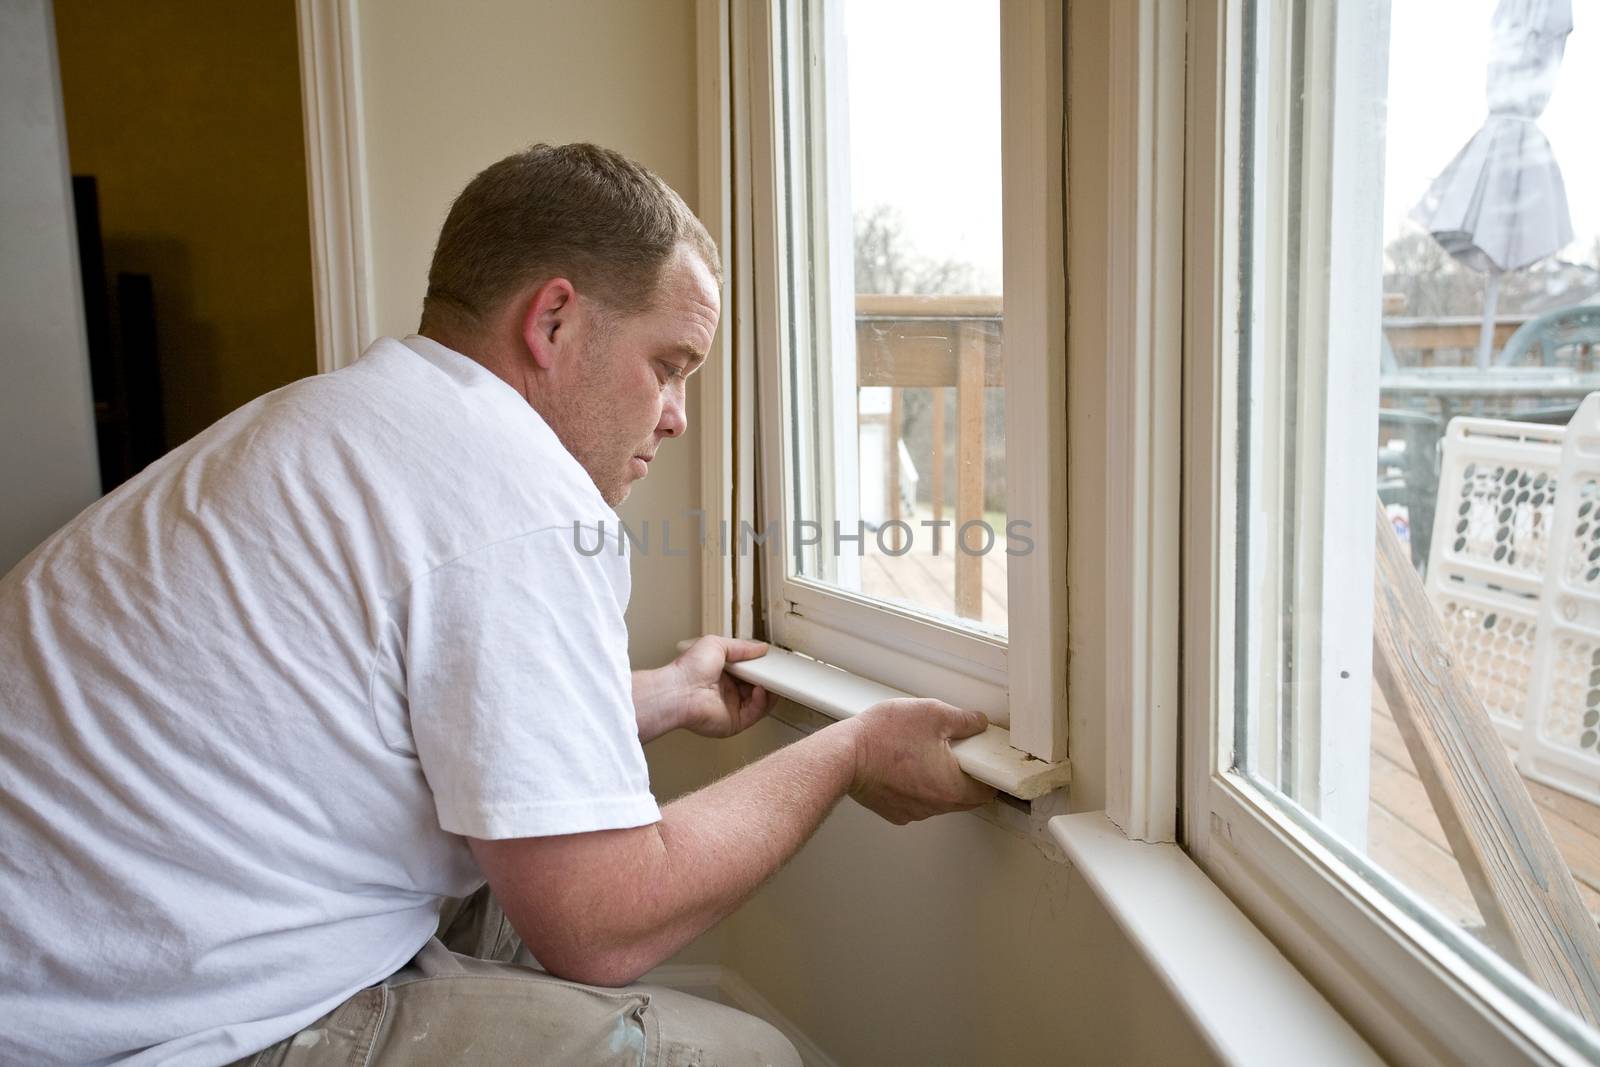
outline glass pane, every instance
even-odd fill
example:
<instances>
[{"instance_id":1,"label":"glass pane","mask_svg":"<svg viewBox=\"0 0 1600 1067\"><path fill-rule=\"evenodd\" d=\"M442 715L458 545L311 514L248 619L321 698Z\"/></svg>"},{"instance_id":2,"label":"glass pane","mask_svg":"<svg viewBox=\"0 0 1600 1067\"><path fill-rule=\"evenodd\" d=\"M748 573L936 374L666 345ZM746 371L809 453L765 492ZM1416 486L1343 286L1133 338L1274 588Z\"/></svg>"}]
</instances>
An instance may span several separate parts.
<instances>
[{"instance_id":1,"label":"glass pane","mask_svg":"<svg viewBox=\"0 0 1600 1067\"><path fill-rule=\"evenodd\" d=\"M786 316L786 471L793 523L789 543L790 575L984 632L1006 631L1006 554L1032 547L1024 526L1007 526L1001 292L999 0L821 0L786 4L779 27L785 91L782 95L784 239L781 270Z\"/></svg>"},{"instance_id":2,"label":"glass pane","mask_svg":"<svg viewBox=\"0 0 1600 1067\"><path fill-rule=\"evenodd\" d=\"M1337 845L1364 876L1466 947L1464 951L1585 1047L1597 1050L1600 964L1600 617L1600 395L1600 287L1600 143L1591 111L1600 94L1600 25L1574 24L1568 2L1392 0L1388 21L1352 19L1330 0L1259 0L1246 6L1241 211L1238 697L1231 760L1294 817ZM1568 964L1576 981L1551 976Z\"/></svg>"}]
</instances>

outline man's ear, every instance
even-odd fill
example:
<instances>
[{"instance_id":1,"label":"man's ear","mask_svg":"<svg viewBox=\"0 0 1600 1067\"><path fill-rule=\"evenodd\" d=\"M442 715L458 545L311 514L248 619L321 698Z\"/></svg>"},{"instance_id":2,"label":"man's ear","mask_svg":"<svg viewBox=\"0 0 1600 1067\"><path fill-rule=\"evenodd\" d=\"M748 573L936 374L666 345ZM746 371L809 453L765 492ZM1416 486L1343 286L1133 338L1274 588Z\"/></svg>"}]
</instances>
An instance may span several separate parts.
<instances>
[{"instance_id":1,"label":"man's ear","mask_svg":"<svg viewBox=\"0 0 1600 1067\"><path fill-rule=\"evenodd\" d=\"M549 371L556 362L559 354L574 337L575 291L571 282L562 276L544 281L527 296L523 312L521 335L528 351L536 366Z\"/></svg>"}]
</instances>

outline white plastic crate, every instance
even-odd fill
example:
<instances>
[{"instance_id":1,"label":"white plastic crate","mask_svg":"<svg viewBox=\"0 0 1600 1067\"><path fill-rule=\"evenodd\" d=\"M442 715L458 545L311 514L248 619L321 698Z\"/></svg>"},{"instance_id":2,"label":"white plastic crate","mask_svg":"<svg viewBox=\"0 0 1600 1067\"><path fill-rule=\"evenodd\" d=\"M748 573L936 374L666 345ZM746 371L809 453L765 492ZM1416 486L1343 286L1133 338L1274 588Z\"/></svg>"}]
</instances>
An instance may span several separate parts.
<instances>
[{"instance_id":1,"label":"white plastic crate","mask_svg":"<svg viewBox=\"0 0 1600 1067\"><path fill-rule=\"evenodd\" d=\"M1461 664L1507 745L1520 747L1528 698L1532 687L1539 607L1556 515L1556 493L1564 432L1560 426L1461 417L1451 420L1444 440L1433 534L1425 588L1437 608Z\"/></svg>"},{"instance_id":2,"label":"white plastic crate","mask_svg":"<svg viewBox=\"0 0 1600 1067\"><path fill-rule=\"evenodd\" d=\"M1600 393L1586 397L1564 434L1558 478L1563 490L1556 506L1554 527L1562 536L1551 538L1537 622L1538 630L1525 728L1518 754L1518 767L1524 774L1600 805Z\"/></svg>"}]
</instances>

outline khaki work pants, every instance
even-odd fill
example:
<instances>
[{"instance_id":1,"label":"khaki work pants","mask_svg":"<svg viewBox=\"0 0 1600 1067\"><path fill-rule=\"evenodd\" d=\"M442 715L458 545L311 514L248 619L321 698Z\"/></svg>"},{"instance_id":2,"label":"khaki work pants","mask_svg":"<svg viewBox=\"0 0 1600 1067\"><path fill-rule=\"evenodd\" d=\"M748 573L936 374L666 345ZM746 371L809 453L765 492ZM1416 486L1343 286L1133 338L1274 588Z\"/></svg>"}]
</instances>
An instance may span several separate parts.
<instances>
[{"instance_id":1,"label":"khaki work pants","mask_svg":"<svg viewBox=\"0 0 1600 1067\"><path fill-rule=\"evenodd\" d=\"M538 969L486 887L470 898L445 903L438 932L407 965L383 982L363 990L297 1034L238 1062L234 1067L418 1067L518 1064L545 1067L736 1067L800 1067L801 1059L786 1038L768 1023L731 1008L671 989L642 985L616 989L588 986L555 978Z\"/></svg>"}]
</instances>

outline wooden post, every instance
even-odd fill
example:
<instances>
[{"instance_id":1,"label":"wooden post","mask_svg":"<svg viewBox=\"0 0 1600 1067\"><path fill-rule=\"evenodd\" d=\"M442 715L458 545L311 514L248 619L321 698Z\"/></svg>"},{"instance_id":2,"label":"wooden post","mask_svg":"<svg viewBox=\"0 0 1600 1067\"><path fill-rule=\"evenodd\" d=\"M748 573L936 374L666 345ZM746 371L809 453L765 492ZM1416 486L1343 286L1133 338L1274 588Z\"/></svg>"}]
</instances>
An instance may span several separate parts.
<instances>
[{"instance_id":1,"label":"wooden post","mask_svg":"<svg viewBox=\"0 0 1600 1067\"><path fill-rule=\"evenodd\" d=\"M1374 675L1486 924L1485 932L1501 955L1592 1026L1600 1022L1600 931L1581 903L1571 874L1499 738L1479 697L1458 668L1441 624L1380 503L1377 510L1377 553L1374 643Z\"/></svg>"},{"instance_id":2,"label":"wooden post","mask_svg":"<svg viewBox=\"0 0 1600 1067\"><path fill-rule=\"evenodd\" d=\"M885 466L886 476L886 512L889 521L899 521L903 519L901 507L900 483L899 443L902 421L901 389L897 387L890 387L890 408L887 425ZM900 529L895 527L889 541L894 551L898 551L902 547Z\"/></svg>"},{"instance_id":3,"label":"wooden post","mask_svg":"<svg viewBox=\"0 0 1600 1067\"><path fill-rule=\"evenodd\" d=\"M955 592L956 613L959 617L978 619L982 614L982 556L970 554L962 548L961 530L965 523L984 518L984 367L985 341L982 323L960 322L957 331L957 496L954 537L956 587ZM983 545L981 537L973 547Z\"/></svg>"},{"instance_id":4,"label":"wooden post","mask_svg":"<svg viewBox=\"0 0 1600 1067\"><path fill-rule=\"evenodd\" d=\"M930 390L932 410L932 472L931 491L932 517L935 522L943 520L945 451L945 413L946 391L945 387L935 387Z\"/></svg>"}]
</instances>

